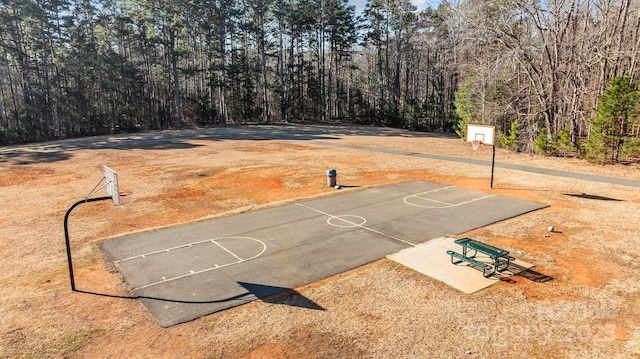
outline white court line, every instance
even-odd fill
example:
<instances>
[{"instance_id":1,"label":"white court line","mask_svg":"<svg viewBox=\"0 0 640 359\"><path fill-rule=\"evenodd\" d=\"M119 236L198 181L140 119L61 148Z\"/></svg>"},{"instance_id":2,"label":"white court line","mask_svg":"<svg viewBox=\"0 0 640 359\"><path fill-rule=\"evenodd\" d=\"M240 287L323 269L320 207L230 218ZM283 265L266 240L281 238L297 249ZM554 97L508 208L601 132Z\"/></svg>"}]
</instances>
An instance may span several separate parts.
<instances>
[{"instance_id":1,"label":"white court line","mask_svg":"<svg viewBox=\"0 0 640 359\"><path fill-rule=\"evenodd\" d=\"M137 290L146 288L160 284L184 278L203 273L217 269L223 268L228 266L240 263L247 260L240 260L240 261L228 263L220 266L216 264L214 267L212 267L197 271L191 271L186 274L174 277L168 278L162 277L163 280L155 282L141 286L133 288L132 290Z\"/></svg>"},{"instance_id":2,"label":"white court line","mask_svg":"<svg viewBox=\"0 0 640 359\"><path fill-rule=\"evenodd\" d=\"M228 263L221 265L215 264L214 267L211 267L196 271L191 270L190 272L179 276L168 278L162 276L162 280L137 287L131 289L134 290L143 289L149 287L203 273L218 269L248 261L258 257L266 251L266 244L259 240L247 237L222 237L218 238L195 242L162 250L152 252L115 261L114 263L140 258L144 259L148 256L163 253L167 253L173 250L182 248L191 247L196 244L201 244L211 242L215 244L225 251L238 259L238 261ZM217 242L217 240L224 239L229 239L234 238L251 240L262 244L262 250L257 254L252 257L245 259L243 259L232 252Z\"/></svg>"},{"instance_id":3,"label":"white court line","mask_svg":"<svg viewBox=\"0 0 640 359\"><path fill-rule=\"evenodd\" d=\"M430 193L448 189L455 188L455 186L448 186L412 195L407 196L403 199L404 203L415 207L430 208L446 208L455 207L467 204L484 199L495 196L495 194L489 195L484 196L472 199L473 200L464 201L457 203L452 203L441 201L436 200L428 197L423 197L422 195ZM443 207L430 207L412 203L408 202L409 198L417 198L421 200L428 201L436 203L443 205Z\"/></svg>"},{"instance_id":4,"label":"white court line","mask_svg":"<svg viewBox=\"0 0 640 359\"><path fill-rule=\"evenodd\" d=\"M468 201L462 202L458 203L460 204L454 205L457 206L462 205L470 203L481 200L495 196L497 195L488 195L486 196L485 196L473 199Z\"/></svg>"},{"instance_id":5,"label":"white court line","mask_svg":"<svg viewBox=\"0 0 640 359\"><path fill-rule=\"evenodd\" d=\"M455 188L455 186L444 186L446 187L442 187L427 191L412 195L406 196L403 200L405 203L414 206L416 205L414 205L408 202L407 203L407 198L415 197L423 200L427 200L446 205L450 206L454 206L452 204L445 202L438 201L427 197L421 197L421 195L436 192L453 188Z\"/></svg>"},{"instance_id":6,"label":"white court line","mask_svg":"<svg viewBox=\"0 0 640 359\"><path fill-rule=\"evenodd\" d=\"M346 217L354 217L362 220L362 223L360 223L360 226L364 225L367 222L365 218L360 216L352 215L340 215L342 216L337 216L331 217L327 219L327 223L332 226L340 228L348 228L353 227L353 224L349 221L343 218ZM342 222L344 222L348 224L352 224L349 226L345 225L341 225L332 223L332 219L336 219L335 218L339 219Z\"/></svg>"},{"instance_id":7,"label":"white court line","mask_svg":"<svg viewBox=\"0 0 640 359\"><path fill-rule=\"evenodd\" d=\"M425 201L435 202L436 203L441 204L446 207L453 207L457 205L458 204L454 204L433 199L425 197L421 197L418 193L418 195L413 195L406 197L405 196L404 202L412 206L422 207L421 205L417 205L407 202L407 198L418 198ZM435 207L438 208L443 208L441 207Z\"/></svg>"},{"instance_id":8,"label":"white court line","mask_svg":"<svg viewBox=\"0 0 640 359\"><path fill-rule=\"evenodd\" d=\"M381 232L347 220L342 218L339 216L332 215L328 213L322 211L305 205L300 203L295 203L298 205L314 211L321 214L340 220L349 224L355 227L358 227L369 231L389 238L409 245L415 247L416 244L407 241Z\"/></svg>"},{"instance_id":9,"label":"white court line","mask_svg":"<svg viewBox=\"0 0 640 359\"><path fill-rule=\"evenodd\" d=\"M201 241L195 242L190 243L178 246L168 248L143 254L125 258L113 261L116 263L127 261L140 258L145 258L154 255L163 253L167 253L171 251L188 247L192 247L194 245L202 244L210 242L214 242L218 239L223 239L221 238L216 238L214 239L209 239ZM228 238L234 238L233 236Z\"/></svg>"},{"instance_id":10,"label":"white court line","mask_svg":"<svg viewBox=\"0 0 640 359\"><path fill-rule=\"evenodd\" d=\"M219 246L222 249L231 255L237 258L238 260L243 261L243 259L238 256L234 253L223 246L219 243L212 240L212 242Z\"/></svg>"}]
</instances>

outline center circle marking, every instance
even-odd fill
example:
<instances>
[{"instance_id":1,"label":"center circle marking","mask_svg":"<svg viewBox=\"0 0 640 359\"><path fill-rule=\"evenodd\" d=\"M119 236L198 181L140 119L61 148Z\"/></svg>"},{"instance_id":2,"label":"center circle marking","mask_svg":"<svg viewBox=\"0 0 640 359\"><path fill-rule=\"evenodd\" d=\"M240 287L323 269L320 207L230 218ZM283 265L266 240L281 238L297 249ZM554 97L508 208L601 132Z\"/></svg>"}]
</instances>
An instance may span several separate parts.
<instances>
[{"instance_id":1,"label":"center circle marking","mask_svg":"<svg viewBox=\"0 0 640 359\"><path fill-rule=\"evenodd\" d=\"M366 219L364 217L353 215L342 215L340 216L332 216L326 221L329 225L342 228L357 227L362 226L366 223Z\"/></svg>"}]
</instances>

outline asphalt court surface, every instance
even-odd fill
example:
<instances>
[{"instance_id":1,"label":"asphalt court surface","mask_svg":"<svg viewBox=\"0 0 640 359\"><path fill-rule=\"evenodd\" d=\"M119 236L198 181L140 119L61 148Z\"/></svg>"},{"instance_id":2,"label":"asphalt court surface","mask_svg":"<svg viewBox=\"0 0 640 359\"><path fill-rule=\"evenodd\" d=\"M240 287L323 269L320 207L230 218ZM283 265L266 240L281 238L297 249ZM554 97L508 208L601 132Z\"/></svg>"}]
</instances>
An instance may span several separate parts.
<instances>
[{"instance_id":1,"label":"asphalt court surface","mask_svg":"<svg viewBox=\"0 0 640 359\"><path fill-rule=\"evenodd\" d=\"M161 326L167 327L307 284L344 272L438 237L452 236L546 207L542 204L425 181L413 181L397 184L345 192L340 194L144 233L100 242L100 247L121 273L133 292L140 298Z\"/></svg>"}]
</instances>

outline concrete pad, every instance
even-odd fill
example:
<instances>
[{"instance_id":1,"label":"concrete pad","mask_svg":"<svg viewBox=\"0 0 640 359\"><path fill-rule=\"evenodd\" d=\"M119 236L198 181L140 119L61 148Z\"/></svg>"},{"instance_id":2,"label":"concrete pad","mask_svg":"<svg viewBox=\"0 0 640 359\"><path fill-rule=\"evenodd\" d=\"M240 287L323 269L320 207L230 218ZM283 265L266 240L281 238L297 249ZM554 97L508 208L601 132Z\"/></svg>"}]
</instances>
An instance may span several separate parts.
<instances>
[{"instance_id":1,"label":"concrete pad","mask_svg":"<svg viewBox=\"0 0 640 359\"><path fill-rule=\"evenodd\" d=\"M465 262L455 264L451 264L451 258L445 251L452 250L461 253L461 246L454 243L455 238L440 237L412 248L406 249L394 254L388 255L387 258L451 286L466 294L470 294L481 290L501 281L505 278L519 273L533 267L533 265L517 259L511 262L509 267L505 270L487 278L483 276L483 271ZM483 263L491 264L491 260L480 253L475 259Z\"/></svg>"},{"instance_id":2,"label":"concrete pad","mask_svg":"<svg viewBox=\"0 0 640 359\"><path fill-rule=\"evenodd\" d=\"M168 327L270 295L289 290L350 270L434 238L452 236L546 207L542 204L425 181L411 181L397 184L344 192L338 195L302 201L281 206L103 241L98 246L120 272L134 294L141 299L160 325Z\"/></svg>"}]
</instances>

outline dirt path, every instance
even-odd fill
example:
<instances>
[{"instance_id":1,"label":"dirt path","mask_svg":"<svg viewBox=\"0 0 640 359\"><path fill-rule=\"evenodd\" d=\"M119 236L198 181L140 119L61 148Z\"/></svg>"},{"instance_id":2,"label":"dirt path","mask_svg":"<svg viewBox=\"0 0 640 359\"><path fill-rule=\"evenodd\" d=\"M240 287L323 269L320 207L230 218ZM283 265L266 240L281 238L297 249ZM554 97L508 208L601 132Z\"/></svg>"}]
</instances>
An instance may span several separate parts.
<instances>
[{"instance_id":1,"label":"dirt path","mask_svg":"<svg viewBox=\"0 0 640 359\"><path fill-rule=\"evenodd\" d=\"M281 126L239 127L92 138L0 149L0 191L6 204L0 208L3 224L0 230L0 357L104 357L321 358L396 357L400 358L475 357L640 357L640 285L636 279L640 261L635 246L640 240L640 188L523 172L505 168L497 168L494 189L489 188L489 170L483 166L412 156L357 150L343 145L378 148L415 153L491 160L491 150L483 147L476 152L456 138L396 130L363 127ZM107 267L95 243L113 236L274 205L299 198L330 194L336 191L326 186L325 170L336 168L340 185L371 186L420 179L546 203L551 207L466 234L508 249L535 266L544 277L517 278L513 283L502 283L473 295L464 295L443 284L385 260L297 290L303 295L250 304L167 329L161 329L138 301L70 292L61 219L69 206L86 195L100 180L102 163L118 171L122 189L134 192L128 210L103 202L80 205L69 219L78 289L121 296L128 292L117 274ZM594 166L575 159L549 159L497 150L496 158L499 163L529 166L640 181L639 166ZM305 297L323 309L304 307ZM547 226L555 226L556 233L547 232Z\"/></svg>"}]
</instances>

